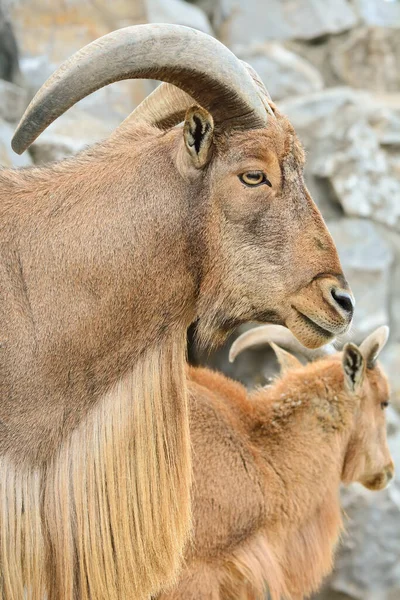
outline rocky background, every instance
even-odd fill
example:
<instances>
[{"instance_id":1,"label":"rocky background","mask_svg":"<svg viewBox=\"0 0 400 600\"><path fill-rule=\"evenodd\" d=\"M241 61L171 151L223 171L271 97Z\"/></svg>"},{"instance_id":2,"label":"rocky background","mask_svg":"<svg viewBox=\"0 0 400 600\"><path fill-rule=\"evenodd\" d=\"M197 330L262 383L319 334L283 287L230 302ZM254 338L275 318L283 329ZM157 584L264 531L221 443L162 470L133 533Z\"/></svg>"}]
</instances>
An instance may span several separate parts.
<instances>
[{"instance_id":1,"label":"rocky background","mask_svg":"<svg viewBox=\"0 0 400 600\"><path fill-rule=\"evenodd\" d=\"M146 22L167 22L188 25L216 36L256 69L282 111L289 116L308 152L306 175L308 185L327 222L339 249L343 265L356 297L357 304L352 339L359 341L380 324L390 323L391 337L382 359L391 380L392 404L388 411L390 443L400 471L400 86L400 0L141 0L0 0L0 165L9 167L39 164L67 156L104 137L155 87L156 82L119 82L94 94L69 111L46 131L25 155L19 157L11 151L10 142L15 125L33 94L58 65L80 47L108 31L131 24ZM400 482L399 478L387 491L375 494L356 486L343 491L343 504L347 517L347 530L338 553L335 572L315 600L398 600L400 596ZM204 356L192 345L189 352L193 361L208 363L251 386L263 383L277 368L269 350L248 351L231 366L227 360L227 346L211 356Z\"/></svg>"}]
</instances>

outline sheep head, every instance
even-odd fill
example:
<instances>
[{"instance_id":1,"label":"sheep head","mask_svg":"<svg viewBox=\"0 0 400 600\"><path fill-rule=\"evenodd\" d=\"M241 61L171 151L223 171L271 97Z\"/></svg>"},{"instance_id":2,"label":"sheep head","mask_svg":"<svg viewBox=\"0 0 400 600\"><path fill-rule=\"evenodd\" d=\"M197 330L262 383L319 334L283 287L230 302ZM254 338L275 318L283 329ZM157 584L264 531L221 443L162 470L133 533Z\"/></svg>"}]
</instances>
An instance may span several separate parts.
<instances>
[{"instance_id":1,"label":"sheep head","mask_svg":"<svg viewBox=\"0 0 400 600\"><path fill-rule=\"evenodd\" d=\"M291 125L276 109L254 71L240 61L218 41L198 31L175 25L140 25L113 32L88 45L63 64L38 92L25 113L13 139L13 148L21 154L46 127L76 102L99 88L121 79L136 78L161 79L165 81L122 125L114 135L117 144L120 135L131 127L146 123L166 131L174 172L157 174L162 184L168 186L179 177L185 183L195 230L188 226L191 267L196 279L195 317L199 319L199 337L207 342L223 337L239 324L251 320L286 324L308 348L318 347L347 329L352 319L354 302L342 270L335 246L319 212L306 189L303 178L304 153ZM184 118L183 129L167 130Z\"/></svg>"},{"instance_id":2,"label":"sheep head","mask_svg":"<svg viewBox=\"0 0 400 600\"><path fill-rule=\"evenodd\" d=\"M323 377L325 372L319 367L321 358L324 362L323 369L329 368L329 362L341 367L333 381L335 386L334 398L350 405L353 417L346 448L343 464L342 482L347 483L357 481L370 490L384 489L394 477L394 466L387 443L385 410L387 406L390 393L387 379L377 361L378 356L387 342L389 331L387 326L380 327L366 338L359 347L352 343L347 343L341 352L336 352L332 345L327 345L317 350L310 350L302 346L289 330L278 326L271 325L252 329L239 336L230 349L231 362L245 349L269 343L276 354L281 367L281 376L294 369L306 369L292 353L293 352L317 363L312 368L307 370L307 379L309 383L309 395L313 394L312 381Z\"/></svg>"}]
</instances>

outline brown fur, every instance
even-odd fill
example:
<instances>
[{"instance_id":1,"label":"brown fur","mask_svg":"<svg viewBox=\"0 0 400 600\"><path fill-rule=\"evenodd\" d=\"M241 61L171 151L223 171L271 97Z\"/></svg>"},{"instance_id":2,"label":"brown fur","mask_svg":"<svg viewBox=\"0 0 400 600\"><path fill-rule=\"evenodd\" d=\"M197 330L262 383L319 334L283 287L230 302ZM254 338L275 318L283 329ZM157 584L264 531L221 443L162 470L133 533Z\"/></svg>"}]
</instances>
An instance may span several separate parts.
<instances>
[{"instance_id":1,"label":"brown fur","mask_svg":"<svg viewBox=\"0 0 400 600\"><path fill-rule=\"evenodd\" d=\"M151 127L130 125L104 143L60 164L18 171L0 171L0 457L0 546L1 590L3 600L22 600L23 586L31 600L63 600L144 598L174 580L190 527L190 454L184 376L186 327L198 317L200 338L208 341L223 336L239 322L257 318L285 322L311 347L347 327L349 319L331 299L331 286L346 286L333 242L302 181L302 151L287 120L281 117L264 130L241 133L208 132L201 162L195 163L188 149L187 129L163 133ZM274 187L245 188L237 176L245 169L265 169ZM293 307L307 300L309 318L315 318L323 329L313 326ZM203 113L204 123L213 120Z\"/></svg>"},{"instance_id":2,"label":"brown fur","mask_svg":"<svg viewBox=\"0 0 400 600\"><path fill-rule=\"evenodd\" d=\"M248 394L242 385L207 369L191 369L189 373L190 404L194 467L193 511L194 525L193 543L187 549L185 569L176 587L161 595L159 600L236 599L263 599L268 590L271 600L300 600L319 588L322 578L332 570L333 551L342 527L339 494L340 482L359 481L371 489L379 489L394 472L386 441L385 416L380 403L386 401L389 393L386 379L378 367L363 370L363 386L354 393L347 389L339 355L303 367L299 363L272 386Z\"/></svg>"}]
</instances>

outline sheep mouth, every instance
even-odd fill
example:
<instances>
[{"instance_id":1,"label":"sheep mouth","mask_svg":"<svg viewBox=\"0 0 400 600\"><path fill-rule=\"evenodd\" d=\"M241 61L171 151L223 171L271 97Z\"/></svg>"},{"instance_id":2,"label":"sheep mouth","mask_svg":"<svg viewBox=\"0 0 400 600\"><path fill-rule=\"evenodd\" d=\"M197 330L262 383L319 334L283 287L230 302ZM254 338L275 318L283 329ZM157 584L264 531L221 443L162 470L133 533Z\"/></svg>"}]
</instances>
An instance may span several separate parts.
<instances>
[{"instance_id":1,"label":"sheep mouth","mask_svg":"<svg viewBox=\"0 0 400 600\"><path fill-rule=\"evenodd\" d=\"M308 328L312 330L316 334L322 338L327 338L328 341L334 337L334 333L324 328L318 324L309 317L294 307L292 307L306 324Z\"/></svg>"}]
</instances>

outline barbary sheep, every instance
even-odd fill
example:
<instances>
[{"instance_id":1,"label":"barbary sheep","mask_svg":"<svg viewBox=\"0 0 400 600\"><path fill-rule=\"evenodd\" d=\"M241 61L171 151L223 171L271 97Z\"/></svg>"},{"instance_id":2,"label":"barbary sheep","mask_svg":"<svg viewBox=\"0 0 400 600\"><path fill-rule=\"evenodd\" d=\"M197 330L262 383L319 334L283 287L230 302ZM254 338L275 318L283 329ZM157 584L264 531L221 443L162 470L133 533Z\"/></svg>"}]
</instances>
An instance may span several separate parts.
<instances>
[{"instance_id":1,"label":"barbary sheep","mask_svg":"<svg viewBox=\"0 0 400 600\"><path fill-rule=\"evenodd\" d=\"M250 320L285 323L305 345L316 348L347 329L352 319L353 301L331 237L303 182L304 154L290 123L272 104L255 74L214 38L185 27L164 24L129 27L109 34L83 48L57 70L32 100L14 136L13 147L20 154L53 121L84 96L119 79L155 78L166 81L109 139L68 160L39 168L0 171L0 336L0 544L1 596L4 600L106 600L143 599L163 588L177 573L190 527L191 467L185 372L185 343L187 326L198 319L198 337L207 344L222 338L238 324ZM183 117L184 128L171 127Z\"/></svg>"},{"instance_id":2,"label":"barbary sheep","mask_svg":"<svg viewBox=\"0 0 400 600\"><path fill-rule=\"evenodd\" d=\"M242 385L208 369L190 368L189 375L190 418L194 467L193 500L194 534L187 550L185 567L175 587L159 596L159 600L175 600L264 599L268 591L271 600L301 600L319 587L322 579L332 569L332 555L342 524L339 496L339 484L357 481L373 491L383 489L393 477L394 466L387 446L385 416L389 395L387 379L375 361L387 338L387 327L382 327L372 334L359 347L348 343L342 352L327 356L304 366L291 354L272 343L283 371L281 377L272 385L248 393ZM274 341L298 349L289 335L275 326L265 326L246 332L232 347L232 356L252 345Z\"/></svg>"}]
</instances>

